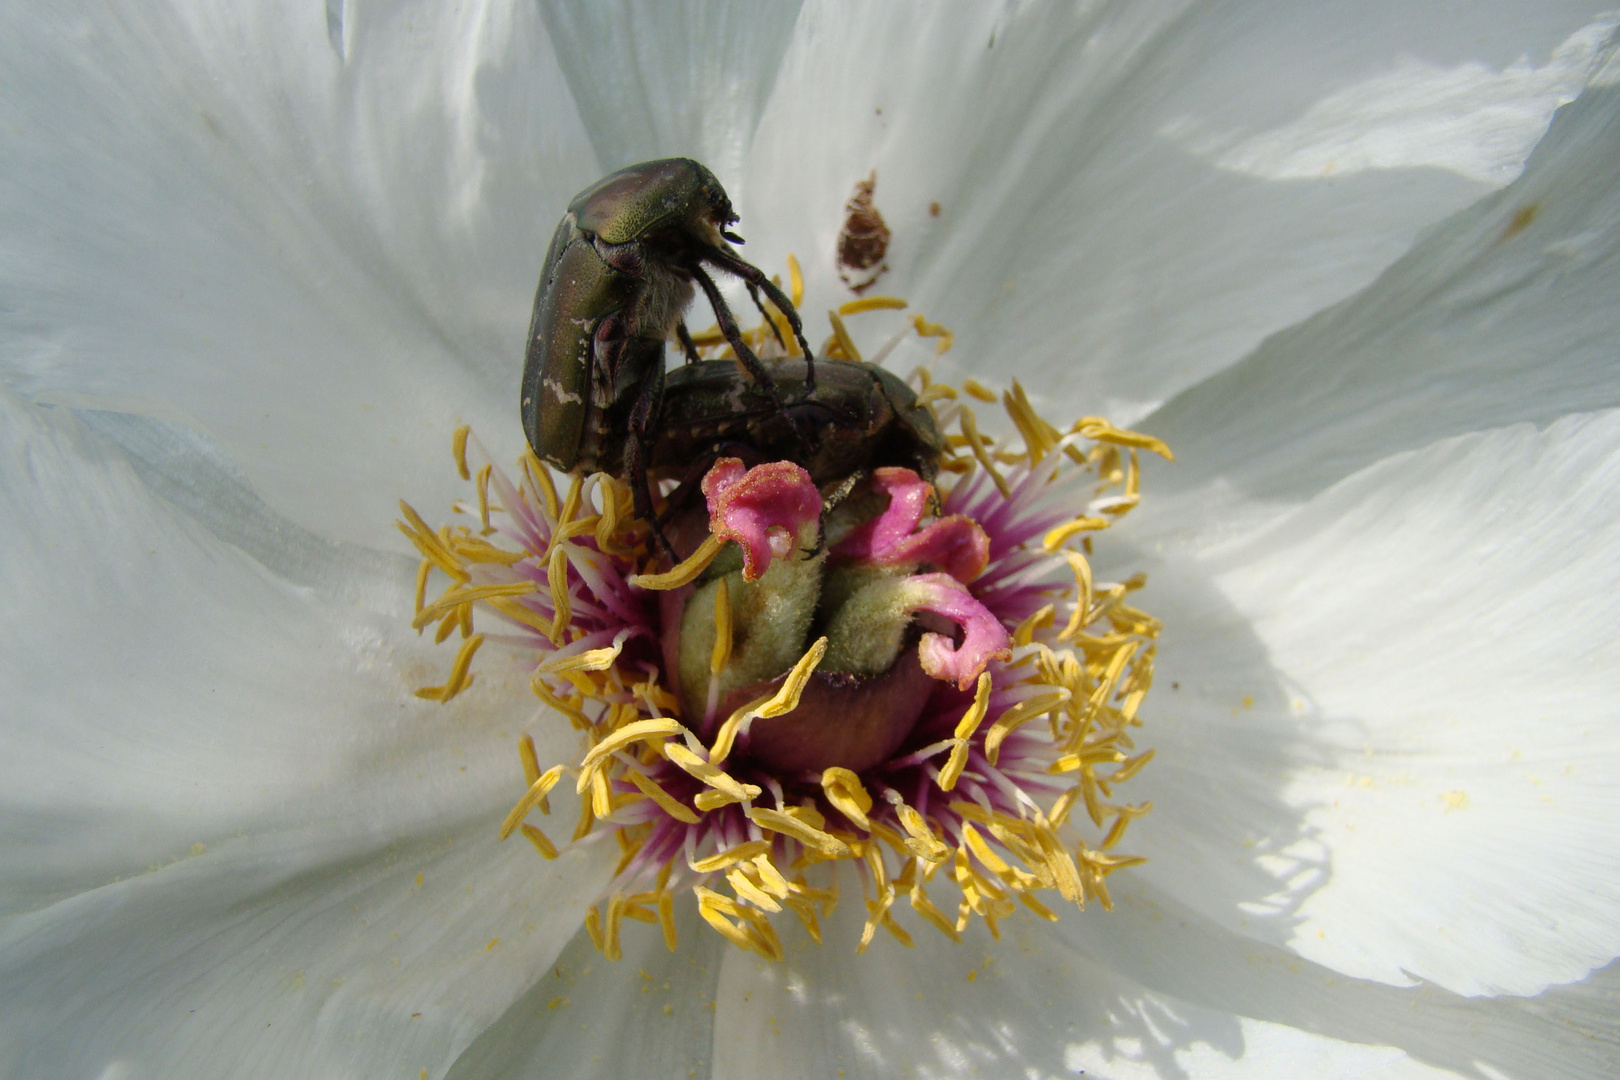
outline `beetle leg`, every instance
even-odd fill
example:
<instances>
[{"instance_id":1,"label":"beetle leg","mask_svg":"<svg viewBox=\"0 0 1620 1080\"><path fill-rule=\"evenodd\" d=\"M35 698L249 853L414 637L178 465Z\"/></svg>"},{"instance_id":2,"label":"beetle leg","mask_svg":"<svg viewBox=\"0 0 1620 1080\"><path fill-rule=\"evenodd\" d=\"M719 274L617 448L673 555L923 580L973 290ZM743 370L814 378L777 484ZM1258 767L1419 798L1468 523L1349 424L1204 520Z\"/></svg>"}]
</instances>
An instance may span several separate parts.
<instances>
[{"instance_id":1,"label":"beetle leg","mask_svg":"<svg viewBox=\"0 0 1620 1080\"><path fill-rule=\"evenodd\" d=\"M687 327L683 320L678 320L676 326L677 336L685 354L687 363L697 363L701 361L701 357Z\"/></svg>"},{"instance_id":2,"label":"beetle leg","mask_svg":"<svg viewBox=\"0 0 1620 1080\"><path fill-rule=\"evenodd\" d=\"M695 262L689 269L713 308L721 331L736 353L738 361L754 381L761 386L776 408L786 419L806 457L811 453L811 447L796 419L788 412L773 379L744 340L732 314L711 277Z\"/></svg>"},{"instance_id":3,"label":"beetle leg","mask_svg":"<svg viewBox=\"0 0 1620 1080\"><path fill-rule=\"evenodd\" d=\"M751 283L745 283L750 296L765 323L770 329L778 344L786 351L786 345L779 328L775 322L766 311L763 304L757 287Z\"/></svg>"},{"instance_id":4,"label":"beetle leg","mask_svg":"<svg viewBox=\"0 0 1620 1080\"><path fill-rule=\"evenodd\" d=\"M813 392L815 388L814 367L814 356L803 334L802 321L792 302L761 270L732 253L716 246L707 246L701 249L701 257L712 265L725 270L740 278L745 282L762 290L771 301L787 318L796 339L804 353L808 364L806 382L807 391Z\"/></svg>"},{"instance_id":5,"label":"beetle leg","mask_svg":"<svg viewBox=\"0 0 1620 1080\"><path fill-rule=\"evenodd\" d=\"M664 381L663 370L659 365L643 380L628 419L624 450L624 464L633 499L636 516L649 523L656 545L674 566L679 562L654 513L651 487L646 467L645 447L650 444L650 434L655 427L660 408Z\"/></svg>"}]
</instances>

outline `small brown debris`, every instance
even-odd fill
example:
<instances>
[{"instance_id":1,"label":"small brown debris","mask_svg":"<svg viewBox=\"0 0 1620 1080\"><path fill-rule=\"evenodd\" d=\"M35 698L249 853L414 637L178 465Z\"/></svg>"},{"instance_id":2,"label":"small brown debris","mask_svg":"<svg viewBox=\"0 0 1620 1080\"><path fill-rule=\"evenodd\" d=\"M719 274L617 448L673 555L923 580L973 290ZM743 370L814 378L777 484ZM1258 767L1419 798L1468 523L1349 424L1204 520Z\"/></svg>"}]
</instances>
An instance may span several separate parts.
<instances>
[{"instance_id":1,"label":"small brown debris","mask_svg":"<svg viewBox=\"0 0 1620 1080\"><path fill-rule=\"evenodd\" d=\"M941 212L941 205L936 201L930 203L929 210L930 216L936 218L940 216Z\"/></svg>"},{"instance_id":2,"label":"small brown debris","mask_svg":"<svg viewBox=\"0 0 1620 1080\"><path fill-rule=\"evenodd\" d=\"M838 239L838 263L840 279L857 295L871 287L888 268L884 260L892 234L873 203L876 175L875 169L866 180L858 182L846 206L846 219Z\"/></svg>"}]
</instances>

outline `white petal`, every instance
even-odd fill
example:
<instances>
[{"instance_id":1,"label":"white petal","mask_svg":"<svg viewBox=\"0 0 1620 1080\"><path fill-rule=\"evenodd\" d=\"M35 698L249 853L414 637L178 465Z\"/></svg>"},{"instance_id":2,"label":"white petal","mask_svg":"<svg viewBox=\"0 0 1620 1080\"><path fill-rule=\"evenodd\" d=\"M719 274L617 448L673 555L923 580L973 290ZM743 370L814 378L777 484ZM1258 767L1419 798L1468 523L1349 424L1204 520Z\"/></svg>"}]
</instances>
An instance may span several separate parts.
<instances>
[{"instance_id":1,"label":"white petal","mask_svg":"<svg viewBox=\"0 0 1620 1080\"><path fill-rule=\"evenodd\" d=\"M1551 115L1599 64L1594 43L1604 32L1585 8L1506 4L1457 12L1292 9L1250 13L1166 4L911 9L807 4L750 157L740 206L762 264L774 266L790 248L810 267L810 298L840 296L831 261L844 198L875 167L879 178L876 201L894 232L883 290L901 291L960 335L946 366L1022 377L1047 402L1091 401L1125 421L1247 353L1265 336L1359 289L1407 249L1416 232L1508 180ZM1189 143L1193 132L1219 131L1234 142L1289 128L1356 84L1377 83L1415 62L1446 73L1477 72L1491 93L1461 103L1481 113L1509 108L1518 119L1511 145L1491 144L1488 182L1419 162L1391 161L1355 174L1280 181L1234 170ZM1486 130L1501 126L1474 118L1459 124L1458 153ZM1545 76L1514 80L1522 68Z\"/></svg>"},{"instance_id":2,"label":"white petal","mask_svg":"<svg viewBox=\"0 0 1620 1080\"><path fill-rule=\"evenodd\" d=\"M163 416L209 431L278 511L329 536L379 542L400 492L444 495L444 440L459 419L513 435L522 341L538 267L561 204L597 171L537 14L525 6L401 4L379 10L339 4L200 6L183 1L82 16L63 6L20 12L0 43L8 121L0 126L0 197L8 234L0 271L7 295L0 372L27 397Z\"/></svg>"},{"instance_id":3,"label":"white petal","mask_svg":"<svg viewBox=\"0 0 1620 1080\"><path fill-rule=\"evenodd\" d=\"M1620 88L1605 84L1563 109L1515 184L1444 222L1362 294L1273 338L1240 364L1181 395L1144 424L1176 448L1179 463L1150 479L1179 489L1225 482L1251 497L1297 500L1394 451L1422 445L1438 437L1526 420L1544 424L1570 412L1620 406L1620 308L1611 301L1620 293ZM1157 514L1150 500L1143 517Z\"/></svg>"},{"instance_id":4,"label":"white petal","mask_svg":"<svg viewBox=\"0 0 1620 1080\"><path fill-rule=\"evenodd\" d=\"M1606 1039L1614 1034L1613 1018L1577 1033L1565 1025L1581 1012L1552 1002L1538 1013L1513 1002L1474 1002L1430 989L1401 990L1350 980L1220 929L1121 881L1116 912L1065 912L1055 928L1020 913L1007 921L999 943L977 928L957 947L919 927L916 948L907 950L882 934L863 957L848 950L863 916L857 905L846 905L825 924L827 944L816 948L791 931L786 962L774 964L728 950L720 978L713 1075L719 1080L770 1076L925 1077L1098 1075L1143 1080L1166 1077L1402 1077L1427 1080L1475 1074L1480 1065L1520 1076L1526 1064L1560 1076L1602 1076Z\"/></svg>"},{"instance_id":5,"label":"white petal","mask_svg":"<svg viewBox=\"0 0 1620 1080\"><path fill-rule=\"evenodd\" d=\"M283 581L149 493L122 455L85 431L69 411L32 409L0 394L2 579L11 617L28 632L8 637L0 677L8 718L0 733L3 924L0 928L0 1042L19 1075L99 1074L118 1063L160 1076L187 1062L204 1074L312 1075L371 1062L438 1070L534 979L577 928L582 902L606 879L606 853L579 854L545 865L525 843L497 844L498 820L523 788L513 742L536 710L525 704L522 672L506 677L494 656L468 694L441 708L411 698L411 686L441 678L449 657L435 656L408 631L408 572L389 593L371 579L340 600ZM408 566L336 557L325 568L385 574ZM539 731L547 757L565 754L571 737L551 723Z\"/></svg>"},{"instance_id":6,"label":"white petal","mask_svg":"<svg viewBox=\"0 0 1620 1080\"><path fill-rule=\"evenodd\" d=\"M602 172L657 158L686 155L703 161L725 181L734 179L772 89L799 10L794 3L763 5L746 0L640 6L617 0L580 5L546 0L540 6L546 26Z\"/></svg>"},{"instance_id":7,"label":"white petal","mask_svg":"<svg viewBox=\"0 0 1620 1080\"><path fill-rule=\"evenodd\" d=\"M715 987L725 943L702 923L689 896L676 903L677 951L669 952L658 929L626 920L621 937L623 956L619 961L607 961L582 929L547 973L459 1057L445 1080L544 1080L560 1076L576 1080L620 1080L643 1077L709 1077L715 1015Z\"/></svg>"},{"instance_id":8,"label":"white petal","mask_svg":"<svg viewBox=\"0 0 1620 1080\"><path fill-rule=\"evenodd\" d=\"M1138 782L1159 808L1131 832L1130 844L1153 858L1141 874L1207 917L1345 972L1397 984L1419 977L1461 993L1535 993L1550 984L1572 981L1619 954L1620 750L1612 720L1620 647L1613 597L1620 593L1620 411L1560 421L1543 433L1527 425L1456 439L1388 459L1334 486L1279 521L1204 547L1192 561L1173 554L1153 610L1166 616L1156 763Z\"/></svg>"},{"instance_id":9,"label":"white petal","mask_svg":"<svg viewBox=\"0 0 1620 1080\"><path fill-rule=\"evenodd\" d=\"M6 922L0 931L0 1061L17 1077L104 1076L385 1077L441 1074L465 1046L539 978L576 929L583 909L576 876L602 883L606 871L583 854L565 853L549 874L536 874L539 857L525 844L497 847L490 821L451 822L429 835L363 856L310 865L318 839L291 837L285 846L224 843L219 849Z\"/></svg>"}]
</instances>

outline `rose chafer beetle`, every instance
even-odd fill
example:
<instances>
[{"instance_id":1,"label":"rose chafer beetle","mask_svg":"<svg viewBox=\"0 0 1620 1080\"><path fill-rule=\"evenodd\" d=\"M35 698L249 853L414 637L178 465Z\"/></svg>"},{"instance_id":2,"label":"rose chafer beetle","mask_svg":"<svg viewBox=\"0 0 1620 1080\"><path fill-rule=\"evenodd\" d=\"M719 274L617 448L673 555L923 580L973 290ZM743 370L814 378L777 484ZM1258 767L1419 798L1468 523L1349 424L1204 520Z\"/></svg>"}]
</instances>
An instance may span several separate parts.
<instances>
[{"instance_id":1,"label":"rose chafer beetle","mask_svg":"<svg viewBox=\"0 0 1620 1080\"><path fill-rule=\"evenodd\" d=\"M700 287L714 310L720 328L741 363L778 411L784 406L766 370L744 340L706 265L742 278L757 306L760 291L785 315L805 356L811 355L794 305L763 273L728 248L742 239L727 230L737 219L726 192L708 168L687 158L640 163L609 175L576 195L554 234L539 281L530 327L521 390L521 410L526 436L538 458L566 472L603 471L630 481L638 516L651 521L653 513L646 468L649 448L658 437L665 378L665 341L677 331L691 359L698 358L680 316ZM814 363L805 368L805 386L815 389Z\"/></svg>"},{"instance_id":2,"label":"rose chafer beetle","mask_svg":"<svg viewBox=\"0 0 1620 1080\"><path fill-rule=\"evenodd\" d=\"M739 457L749 466L770 460L792 459L805 468L819 486L888 466L906 466L929 480L935 475L945 442L932 412L902 380L883 368L865 362L824 359L816 361L814 383L806 360L797 357L761 360L780 401L743 377L733 360L712 360L689 364L668 373L659 430L649 449L648 467L654 476L693 479L721 456Z\"/></svg>"}]
</instances>

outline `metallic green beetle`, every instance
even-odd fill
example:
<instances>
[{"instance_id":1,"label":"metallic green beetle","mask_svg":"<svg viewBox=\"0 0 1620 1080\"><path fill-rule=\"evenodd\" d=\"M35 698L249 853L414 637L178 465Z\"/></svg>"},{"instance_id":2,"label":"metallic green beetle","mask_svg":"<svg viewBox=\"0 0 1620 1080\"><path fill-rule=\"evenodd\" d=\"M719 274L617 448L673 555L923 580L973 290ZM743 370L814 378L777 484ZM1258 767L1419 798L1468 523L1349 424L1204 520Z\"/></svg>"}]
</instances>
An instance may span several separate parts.
<instances>
[{"instance_id":1,"label":"metallic green beetle","mask_svg":"<svg viewBox=\"0 0 1620 1080\"><path fill-rule=\"evenodd\" d=\"M692 299L694 282L703 291L737 357L780 409L782 402L764 367L749 349L705 265L743 278L757 305L761 290L786 317L805 355L811 355L793 304L760 270L731 252L725 241L742 242L726 229L737 219L725 190L706 167L689 159L667 159L634 165L605 177L575 197L554 234L539 281L529 332L520 407L528 441L540 459L566 472L603 471L630 481L639 517L652 521L652 499L646 473L647 454L659 430L666 341L677 328L691 359L697 359L680 315ZM813 366L807 380L814 388Z\"/></svg>"},{"instance_id":2,"label":"metallic green beetle","mask_svg":"<svg viewBox=\"0 0 1620 1080\"><path fill-rule=\"evenodd\" d=\"M653 475L694 479L720 456L739 456L749 465L783 458L796 460L819 486L886 466L905 466L932 480L945 446L934 415L905 382L887 370L865 362L823 359L817 362L819 378L812 386L806 361L797 357L762 360L786 408L776 403L728 361L704 361L675 369L667 375L661 427L648 449L648 468Z\"/></svg>"}]
</instances>

